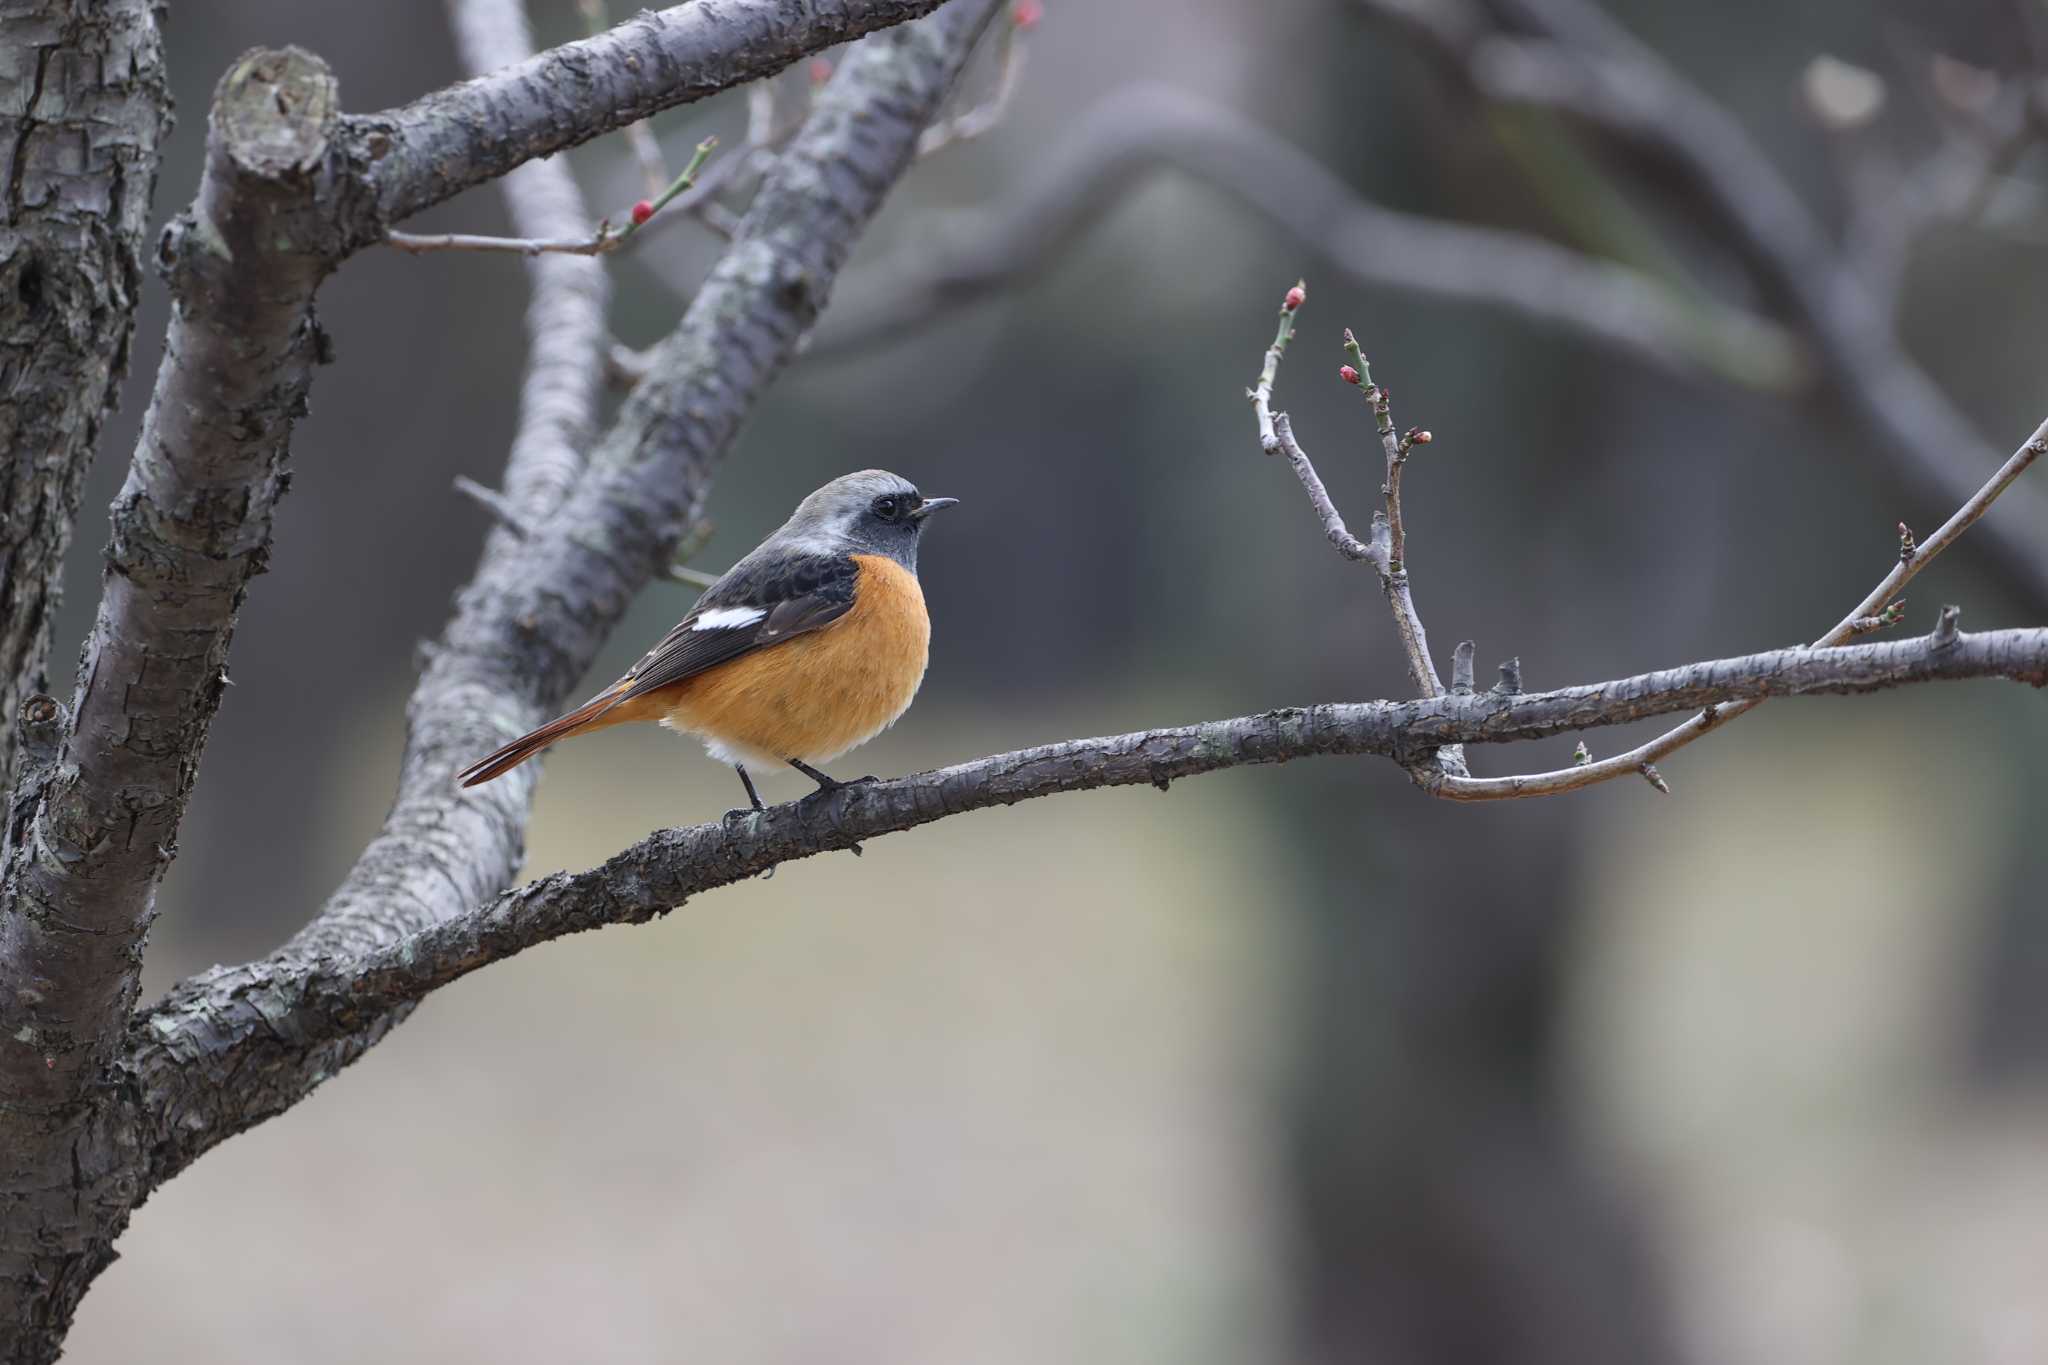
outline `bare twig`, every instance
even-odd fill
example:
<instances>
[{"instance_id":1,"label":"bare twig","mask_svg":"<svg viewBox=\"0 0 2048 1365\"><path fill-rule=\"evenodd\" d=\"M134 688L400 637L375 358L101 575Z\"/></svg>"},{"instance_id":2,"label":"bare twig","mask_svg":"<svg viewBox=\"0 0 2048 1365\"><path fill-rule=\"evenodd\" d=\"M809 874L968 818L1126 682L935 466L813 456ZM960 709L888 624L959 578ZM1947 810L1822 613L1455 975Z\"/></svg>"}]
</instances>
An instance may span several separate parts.
<instances>
[{"instance_id":1,"label":"bare twig","mask_svg":"<svg viewBox=\"0 0 2048 1365\"><path fill-rule=\"evenodd\" d=\"M510 498L466 476L457 476L451 484L454 488L488 510L499 523L519 538L526 539L531 533L531 529Z\"/></svg>"},{"instance_id":2,"label":"bare twig","mask_svg":"<svg viewBox=\"0 0 2048 1365\"><path fill-rule=\"evenodd\" d=\"M1286 414L1270 412L1271 393L1305 293L1298 284L1283 304L1279 330L1252 394L1263 450L1288 455L1332 541L1347 558L1369 562L1378 571L1406 654L1412 683L1425 701L1444 695L1406 575L1400 475L1412 445L1430 443L1427 431L1396 435L1385 389L1373 382L1367 358L1348 328L1344 343L1351 362L1340 373L1346 382L1360 387L1370 402L1386 461L1386 512L1375 515L1373 542L1362 547L1352 537L1292 432ZM1711 728L1761 703L1761 697L1712 708L1650 743L1597 762L1582 750L1572 767L1551 772L1496 778L1474 778L1465 770L1463 753L1446 748L1431 762L1414 762L1408 770L1431 795L1462 802L1563 794L1631 773L1642 776L1662 793L1670 789L1653 764ZM1900 621L1903 609L1896 594L1931 561L1956 541L2048 446L2048 420L2044 423L1934 535L1920 543L1902 523L1900 556L1894 568L1865 599L1810 648L1823 649ZM1503 663L1496 696L1521 694L1519 660ZM1463 643L1454 662L1454 682L1470 682L1472 644ZM1953 638L1954 622L1945 611L1936 639Z\"/></svg>"},{"instance_id":3,"label":"bare twig","mask_svg":"<svg viewBox=\"0 0 2048 1365\"><path fill-rule=\"evenodd\" d=\"M1286 454L1334 546L1348 559L1369 563L1375 569L1392 614L1416 695L1428 701L1445 693L1430 652L1426 632L1414 602L1405 562L1405 525L1401 497L1401 476L1412 445L1431 443L1430 433L1419 430L1397 435L1391 418L1391 400L1384 387L1374 383L1367 358L1349 328L1344 331L1344 347L1350 362L1339 370L1344 382L1359 387L1370 402L1385 458L1384 509L1373 516L1371 541L1362 545L1352 537L1308 457L1293 434L1287 414L1269 414L1271 394L1297 311L1306 301L1305 286L1298 282L1283 299L1280 328L1252 396L1265 452ZM1409 769L1419 782L1444 774L1463 776L1467 770L1461 747L1455 745L1414 758ZM1469 686L1471 661L1468 644L1459 664Z\"/></svg>"},{"instance_id":4,"label":"bare twig","mask_svg":"<svg viewBox=\"0 0 2048 1365\"><path fill-rule=\"evenodd\" d=\"M1306 295L1303 286L1299 284L1288 293L1281 307L1275 339L1265 354L1265 361L1256 385L1249 391L1265 454L1287 457L1331 543L1345 557L1356 562L1375 562L1373 548L1351 534L1307 454L1294 437L1288 415L1271 411L1270 402L1280 361L1292 336L1297 311Z\"/></svg>"},{"instance_id":5,"label":"bare twig","mask_svg":"<svg viewBox=\"0 0 2048 1365\"><path fill-rule=\"evenodd\" d=\"M2048 450L2048 422L2044 422L1973 496L1909 557L1903 557L1854 609L1813 644L1816 649L1837 646L1859 634L1898 622L1902 613L1897 593L1973 524L2028 466ZM1513 777L1446 779L1433 793L1454 801L1483 801L1563 794L1605 781L1655 763L1718 726L1762 704L1760 698L1713 707L1651 741L1615 757L1583 766Z\"/></svg>"},{"instance_id":6,"label":"bare twig","mask_svg":"<svg viewBox=\"0 0 2048 1365\"><path fill-rule=\"evenodd\" d=\"M929 128L920 140L919 156L930 156L944 148L981 137L999 124L1008 111L1021 83L1028 44L1025 35L1036 23L1036 0L1027 0L1034 8L1014 8L1007 23L1002 25L995 88L986 100Z\"/></svg>"},{"instance_id":7,"label":"bare twig","mask_svg":"<svg viewBox=\"0 0 2048 1365\"><path fill-rule=\"evenodd\" d=\"M384 238L385 244L411 254L441 251L470 251L510 253L532 257L550 253L580 256L601 256L619 250L632 241L639 230L673 200L692 188L719 140L710 135L698 143L692 158L682 173L651 200L633 208L625 225L615 230L605 218L588 237L509 238L450 233L425 235L391 231Z\"/></svg>"},{"instance_id":8,"label":"bare twig","mask_svg":"<svg viewBox=\"0 0 2048 1365\"><path fill-rule=\"evenodd\" d=\"M1406 540L1401 481L1409 446L1394 430L1391 415L1391 400L1384 387L1373 382L1368 361L1351 330L1344 331L1344 347L1352 363L1342 373L1348 382L1358 385L1370 403L1385 459L1384 511L1375 514L1373 525L1374 562L1392 612L1417 695L1427 699L1443 694L1443 686L1428 647L1426 632L1415 605L1406 565Z\"/></svg>"}]
</instances>

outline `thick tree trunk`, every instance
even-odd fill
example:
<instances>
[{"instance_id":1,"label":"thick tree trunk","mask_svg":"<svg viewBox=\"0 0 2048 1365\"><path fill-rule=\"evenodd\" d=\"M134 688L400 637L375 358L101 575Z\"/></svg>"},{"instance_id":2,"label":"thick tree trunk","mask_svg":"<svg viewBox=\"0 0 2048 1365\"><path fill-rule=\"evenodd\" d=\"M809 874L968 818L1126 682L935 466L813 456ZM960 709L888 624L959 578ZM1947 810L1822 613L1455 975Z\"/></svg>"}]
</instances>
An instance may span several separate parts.
<instances>
[{"instance_id":1,"label":"thick tree trunk","mask_svg":"<svg viewBox=\"0 0 2048 1365\"><path fill-rule=\"evenodd\" d=\"M150 204L169 107L154 4L149 0L42 0L0 8L0 793L14 786L19 707L30 696L46 690L50 621L94 442L127 365Z\"/></svg>"},{"instance_id":2,"label":"thick tree trunk","mask_svg":"<svg viewBox=\"0 0 2048 1365\"><path fill-rule=\"evenodd\" d=\"M0 867L9 863L33 795L48 782L65 712L46 696L51 617L93 447L128 362L153 187L170 114L155 5L148 0L46 0L0 10L0 793L13 798L0 839ZM112 1257L111 1240L134 1202L139 1156L125 1104L94 1108L9 1080L0 1110L0 1360L52 1359L84 1287ZM62 1028L69 1003L43 1000L40 977L11 981L0 1015L12 1020L31 1011ZM9 1033L31 1074L42 1051L43 1031L23 1023ZM13 941L32 927L9 915L0 937Z\"/></svg>"}]
</instances>

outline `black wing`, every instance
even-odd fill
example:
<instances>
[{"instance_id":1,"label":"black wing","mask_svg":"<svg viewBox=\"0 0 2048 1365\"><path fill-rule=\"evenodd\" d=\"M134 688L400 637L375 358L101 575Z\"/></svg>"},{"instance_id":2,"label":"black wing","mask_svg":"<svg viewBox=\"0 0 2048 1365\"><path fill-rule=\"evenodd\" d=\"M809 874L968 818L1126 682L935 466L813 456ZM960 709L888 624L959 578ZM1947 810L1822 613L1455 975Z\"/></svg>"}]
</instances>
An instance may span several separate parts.
<instances>
[{"instance_id":1,"label":"black wing","mask_svg":"<svg viewBox=\"0 0 2048 1365\"><path fill-rule=\"evenodd\" d=\"M694 608L607 693L621 702L679 682L716 665L836 621L853 606L859 567L849 556L784 556L757 566L744 561L704 594Z\"/></svg>"}]
</instances>

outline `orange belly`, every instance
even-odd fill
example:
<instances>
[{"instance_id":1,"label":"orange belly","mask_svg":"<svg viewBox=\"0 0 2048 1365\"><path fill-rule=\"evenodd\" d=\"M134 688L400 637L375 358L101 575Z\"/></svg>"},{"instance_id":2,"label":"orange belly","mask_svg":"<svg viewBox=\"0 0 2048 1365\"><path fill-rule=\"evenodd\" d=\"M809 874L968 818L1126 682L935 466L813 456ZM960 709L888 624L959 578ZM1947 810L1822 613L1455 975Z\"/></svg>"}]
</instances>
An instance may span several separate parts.
<instances>
[{"instance_id":1,"label":"orange belly","mask_svg":"<svg viewBox=\"0 0 2048 1365\"><path fill-rule=\"evenodd\" d=\"M831 625L740 657L648 697L666 725L702 737L714 756L728 762L801 760L822 765L869 739L895 721L912 701L928 664L929 620L917 577L887 557L855 555L860 571L853 608Z\"/></svg>"}]
</instances>

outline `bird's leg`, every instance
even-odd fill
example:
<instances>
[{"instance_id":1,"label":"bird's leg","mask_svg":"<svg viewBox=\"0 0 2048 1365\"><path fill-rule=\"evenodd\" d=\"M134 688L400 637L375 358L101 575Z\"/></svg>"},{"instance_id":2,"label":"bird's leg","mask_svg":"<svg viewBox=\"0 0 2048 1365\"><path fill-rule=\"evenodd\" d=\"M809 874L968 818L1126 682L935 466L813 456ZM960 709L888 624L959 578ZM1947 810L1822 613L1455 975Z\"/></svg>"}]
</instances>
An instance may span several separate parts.
<instances>
[{"instance_id":1,"label":"bird's leg","mask_svg":"<svg viewBox=\"0 0 2048 1365\"><path fill-rule=\"evenodd\" d=\"M867 775L848 781L837 780L799 759L792 758L787 760L791 765L818 784L820 793L827 794L850 787L858 787L876 783L879 779L872 775Z\"/></svg>"},{"instance_id":2,"label":"bird's leg","mask_svg":"<svg viewBox=\"0 0 2048 1365\"><path fill-rule=\"evenodd\" d=\"M830 793L848 785L832 778L818 769L796 758L791 758L787 761L796 769L817 783L821 792Z\"/></svg>"},{"instance_id":3,"label":"bird's leg","mask_svg":"<svg viewBox=\"0 0 2048 1365\"><path fill-rule=\"evenodd\" d=\"M764 806L752 781L744 766L736 763L734 767L737 774L744 786L754 812L759 812L763 810ZM729 814L738 815L744 812L734 811Z\"/></svg>"}]
</instances>

